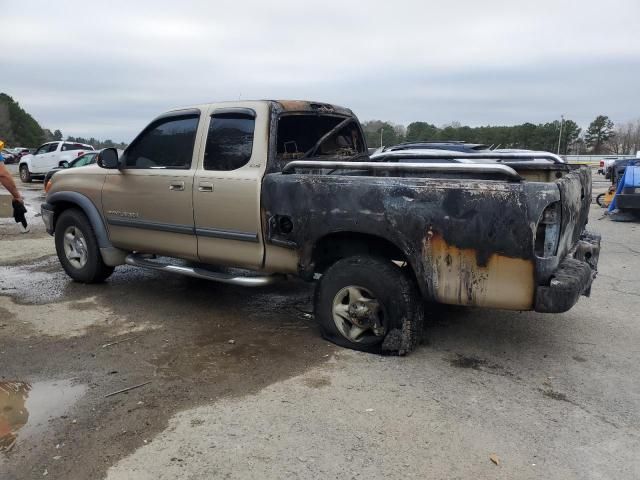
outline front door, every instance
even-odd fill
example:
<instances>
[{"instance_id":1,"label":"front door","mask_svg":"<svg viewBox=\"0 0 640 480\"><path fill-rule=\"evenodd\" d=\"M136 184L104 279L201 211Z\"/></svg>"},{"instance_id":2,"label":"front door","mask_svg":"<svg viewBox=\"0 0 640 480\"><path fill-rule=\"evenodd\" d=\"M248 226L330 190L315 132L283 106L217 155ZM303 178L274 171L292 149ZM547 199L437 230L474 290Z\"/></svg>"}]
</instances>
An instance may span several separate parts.
<instances>
[{"instance_id":1,"label":"front door","mask_svg":"<svg viewBox=\"0 0 640 480\"><path fill-rule=\"evenodd\" d=\"M58 166L56 161L59 142L52 142L41 147L34 153L34 159L32 162L33 173L39 174L48 172L50 170Z\"/></svg>"},{"instance_id":2,"label":"front door","mask_svg":"<svg viewBox=\"0 0 640 480\"><path fill-rule=\"evenodd\" d=\"M150 124L125 151L121 159L121 169L109 171L103 189L103 213L107 222L111 241L115 246L125 249L197 260L197 246L193 221L193 182L195 167L193 160L198 155L194 151L200 114L196 110L161 117Z\"/></svg>"},{"instance_id":3,"label":"front door","mask_svg":"<svg viewBox=\"0 0 640 480\"><path fill-rule=\"evenodd\" d=\"M266 164L268 144L263 139L269 139L268 122L269 109L265 103L246 102L246 107L242 106L235 108L211 107L207 116L207 131L194 184L194 213L196 232L198 239L198 256L203 263L222 264L258 269L263 266L264 248L261 231L260 200L261 181Z\"/></svg>"}]
</instances>

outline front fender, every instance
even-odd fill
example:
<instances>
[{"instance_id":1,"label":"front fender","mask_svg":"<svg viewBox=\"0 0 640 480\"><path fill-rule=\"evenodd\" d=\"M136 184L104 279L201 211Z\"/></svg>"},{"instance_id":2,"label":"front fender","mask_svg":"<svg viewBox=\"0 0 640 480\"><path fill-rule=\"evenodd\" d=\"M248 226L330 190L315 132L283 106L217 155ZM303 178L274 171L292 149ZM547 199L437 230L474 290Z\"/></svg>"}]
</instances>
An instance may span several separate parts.
<instances>
[{"instance_id":1,"label":"front fender","mask_svg":"<svg viewBox=\"0 0 640 480\"><path fill-rule=\"evenodd\" d=\"M126 253L112 245L109 239L107 229L98 209L90 199L81 193L68 191L60 191L48 195L46 203L41 206L43 210L53 211L53 219L50 226L47 230L52 236L55 231L55 224L59 216L70 204L81 209L88 219L92 227L105 264L112 266L123 264Z\"/></svg>"}]
</instances>

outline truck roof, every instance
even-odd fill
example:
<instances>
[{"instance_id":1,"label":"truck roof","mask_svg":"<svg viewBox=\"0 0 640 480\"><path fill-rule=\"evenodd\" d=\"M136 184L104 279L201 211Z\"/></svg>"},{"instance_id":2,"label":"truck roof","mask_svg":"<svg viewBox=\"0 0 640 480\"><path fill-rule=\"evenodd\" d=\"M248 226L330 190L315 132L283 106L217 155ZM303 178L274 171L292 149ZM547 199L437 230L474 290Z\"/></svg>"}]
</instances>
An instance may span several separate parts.
<instances>
[{"instance_id":1,"label":"truck roof","mask_svg":"<svg viewBox=\"0 0 640 480\"><path fill-rule=\"evenodd\" d=\"M277 108L283 112L291 113L296 112L303 112L326 113L328 114L333 113L341 115L350 116L354 115L350 109L336 105L324 102L320 102L305 100L273 100L263 99L261 100L242 100L232 101L212 102L193 105L171 109L170 112L172 112L196 108L201 110L212 105L225 104L243 106L247 106L252 103L268 103Z\"/></svg>"}]
</instances>

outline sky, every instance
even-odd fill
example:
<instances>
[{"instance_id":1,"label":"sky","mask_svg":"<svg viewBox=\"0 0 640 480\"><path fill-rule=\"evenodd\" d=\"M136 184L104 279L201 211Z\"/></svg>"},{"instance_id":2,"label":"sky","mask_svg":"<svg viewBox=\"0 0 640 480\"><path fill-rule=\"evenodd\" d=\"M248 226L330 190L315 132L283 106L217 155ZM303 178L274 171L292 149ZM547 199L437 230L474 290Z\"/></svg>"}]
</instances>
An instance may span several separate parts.
<instances>
[{"instance_id":1,"label":"sky","mask_svg":"<svg viewBox=\"0 0 640 480\"><path fill-rule=\"evenodd\" d=\"M441 125L455 121L469 125L500 125L551 121L563 114L583 127L601 113L620 123L640 118L640 0L547 0L527 1L469 0L319 1L310 0L158 1L135 0L102 2L0 0L0 91L12 96L47 129L61 129L62 134L129 142L153 117L171 108L198 103L243 99L309 99L350 107L362 121L379 119L405 125L418 120Z\"/></svg>"}]
</instances>

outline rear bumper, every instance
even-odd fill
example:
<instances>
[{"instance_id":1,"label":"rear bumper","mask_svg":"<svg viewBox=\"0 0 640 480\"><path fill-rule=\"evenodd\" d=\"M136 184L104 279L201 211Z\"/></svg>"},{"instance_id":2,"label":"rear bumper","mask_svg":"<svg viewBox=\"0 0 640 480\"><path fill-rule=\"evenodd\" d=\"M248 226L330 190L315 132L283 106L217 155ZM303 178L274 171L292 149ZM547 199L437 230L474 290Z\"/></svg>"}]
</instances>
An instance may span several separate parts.
<instances>
[{"instance_id":1,"label":"rear bumper","mask_svg":"<svg viewBox=\"0 0 640 480\"><path fill-rule=\"evenodd\" d=\"M615 199L617 207L622 210L629 209L636 209L640 210L640 191L639 193L627 194L622 193L616 195Z\"/></svg>"},{"instance_id":2,"label":"rear bumper","mask_svg":"<svg viewBox=\"0 0 640 480\"><path fill-rule=\"evenodd\" d=\"M568 311L578 300L581 295L589 296L592 283L596 275L600 249L601 235L590 233L585 231L574 248L560 264L557 270L553 273L548 286L539 286L536 290L535 311L547 313L560 313Z\"/></svg>"}]
</instances>

